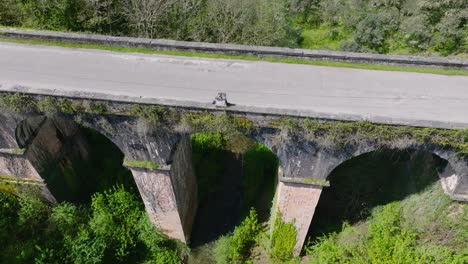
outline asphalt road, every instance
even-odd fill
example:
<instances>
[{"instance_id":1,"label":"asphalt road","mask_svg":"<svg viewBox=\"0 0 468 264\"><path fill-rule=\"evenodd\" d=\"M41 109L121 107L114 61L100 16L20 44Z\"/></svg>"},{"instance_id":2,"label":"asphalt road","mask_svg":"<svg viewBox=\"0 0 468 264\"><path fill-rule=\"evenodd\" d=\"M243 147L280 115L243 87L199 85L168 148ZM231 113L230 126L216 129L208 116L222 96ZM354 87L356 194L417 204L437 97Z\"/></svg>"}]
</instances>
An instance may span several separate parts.
<instances>
[{"instance_id":1,"label":"asphalt road","mask_svg":"<svg viewBox=\"0 0 468 264\"><path fill-rule=\"evenodd\" d=\"M170 100L186 105L210 104L217 92L226 92L230 102L236 104L235 108L247 110L281 113L297 113L301 115L337 118L338 119L363 119L385 123L395 123L430 126L468 128L468 76L449 76L401 72L393 72L275 63L217 59L191 58L174 56L150 55L92 50L51 47L0 42L0 90L9 90L17 86L24 86L33 89L51 89L63 92L90 92L103 93L115 96L127 96L136 98Z\"/></svg>"}]
</instances>

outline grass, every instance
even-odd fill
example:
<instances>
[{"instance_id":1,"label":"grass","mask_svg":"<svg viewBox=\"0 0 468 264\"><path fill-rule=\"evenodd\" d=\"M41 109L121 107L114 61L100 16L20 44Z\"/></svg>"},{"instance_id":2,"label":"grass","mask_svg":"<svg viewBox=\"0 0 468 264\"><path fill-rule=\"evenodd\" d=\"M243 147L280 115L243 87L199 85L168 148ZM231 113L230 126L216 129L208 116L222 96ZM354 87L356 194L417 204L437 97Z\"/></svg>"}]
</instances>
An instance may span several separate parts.
<instances>
[{"instance_id":1,"label":"grass","mask_svg":"<svg viewBox=\"0 0 468 264\"><path fill-rule=\"evenodd\" d=\"M158 163L150 161L135 160L131 160L125 159L124 161L124 165L131 167L140 168L144 168L154 170L159 168L160 166Z\"/></svg>"},{"instance_id":2,"label":"grass","mask_svg":"<svg viewBox=\"0 0 468 264\"><path fill-rule=\"evenodd\" d=\"M6 193L14 195L18 192L18 188L17 184L9 182L10 181L5 181L1 180L2 177L0 176L0 193Z\"/></svg>"},{"instance_id":3,"label":"grass","mask_svg":"<svg viewBox=\"0 0 468 264\"><path fill-rule=\"evenodd\" d=\"M438 181L422 192L412 195L401 201L391 203L374 209L371 216L366 220L351 226L345 223L341 231L320 238L306 247L306 253L310 256L309 263L409 263L466 263L468 256L466 249L467 229L467 209L466 204L453 201L445 196Z\"/></svg>"},{"instance_id":4,"label":"grass","mask_svg":"<svg viewBox=\"0 0 468 264\"><path fill-rule=\"evenodd\" d=\"M129 53L157 54L177 56L194 57L221 59L233 59L251 61L262 61L278 63L298 64L348 68L387 71L412 72L446 75L457 75L468 76L468 71L459 69L450 69L408 66L399 66L378 64L360 63L354 63L331 61L312 60L288 58L259 57L253 56L228 55L224 54L216 54L197 52L175 51L157 50L146 48L136 48L109 46L96 44L81 44L69 43L58 41L32 40L16 39L1 37L0 33L0 42L8 42L26 44L40 45L55 46L71 48L94 49Z\"/></svg>"}]
</instances>

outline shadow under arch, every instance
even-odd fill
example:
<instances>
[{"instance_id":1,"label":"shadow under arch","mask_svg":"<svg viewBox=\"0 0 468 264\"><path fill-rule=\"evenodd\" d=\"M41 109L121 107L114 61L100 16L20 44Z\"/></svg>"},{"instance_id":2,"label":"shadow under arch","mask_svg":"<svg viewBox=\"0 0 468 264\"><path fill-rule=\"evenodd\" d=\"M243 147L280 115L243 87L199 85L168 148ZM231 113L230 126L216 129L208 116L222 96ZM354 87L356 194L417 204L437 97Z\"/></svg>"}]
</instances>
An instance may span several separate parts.
<instances>
[{"instance_id":1,"label":"shadow under arch","mask_svg":"<svg viewBox=\"0 0 468 264\"><path fill-rule=\"evenodd\" d=\"M92 194L99 191L103 191L116 184L121 184L139 196L132 174L129 170L122 165L124 157L122 152L110 139L93 129L81 126L67 116L55 114L48 116L44 115L29 117L19 123L15 131L16 140L19 146L25 149L25 155L43 179L52 195L59 201L85 203L90 201Z\"/></svg>"},{"instance_id":2,"label":"shadow under arch","mask_svg":"<svg viewBox=\"0 0 468 264\"><path fill-rule=\"evenodd\" d=\"M407 195L416 194L440 179L440 174L449 165L448 161L428 151L408 149L404 150L382 149L358 155L342 163L333 170L328 177L330 187L324 188L317 206L307 236L313 240L320 236L340 231L344 222L351 224L364 220L369 217L373 208L377 206L404 199Z\"/></svg>"},{"instance_id":3,"label":"shadow under arch","mask_svg":"<svg viewBox=\"0 0 468 264\"><path fill-rule=\"evenodd\" d=\"M231 232L248 213L251 207L255 208L259 217L259 221L266 221L269 216L277 181L278 165L278 158L267 146L246 137L238 140L242 142L233 142L227 139L220 133L203 132L192 134L192 159L198 186L198 198L199 204L193 228L190 245L194 248L213 241ZM240 144L248 143L246 148L239 148Z\"/></svg>"}]
</instances>

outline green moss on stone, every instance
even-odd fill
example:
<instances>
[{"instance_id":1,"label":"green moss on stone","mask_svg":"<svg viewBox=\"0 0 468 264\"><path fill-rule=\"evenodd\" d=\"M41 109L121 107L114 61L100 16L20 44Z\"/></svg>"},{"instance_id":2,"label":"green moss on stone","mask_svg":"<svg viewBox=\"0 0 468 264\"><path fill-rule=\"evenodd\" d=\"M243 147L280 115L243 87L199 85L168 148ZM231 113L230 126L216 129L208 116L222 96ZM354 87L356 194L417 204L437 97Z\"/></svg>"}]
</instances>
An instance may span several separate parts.
<instances>
[{"instance_id":1,"label":"green moss on stone","mask_svg":"<svg viewBox=\"0 0 468 264\"><path fill-rule=\"evenodd\" d=\"M136 160L131 160L125 159L124 161L124 165L126 166L138 168L144 168L154 170L159 168L160 166L158 163L150 161Z\"/></svg>"}]
</instances>

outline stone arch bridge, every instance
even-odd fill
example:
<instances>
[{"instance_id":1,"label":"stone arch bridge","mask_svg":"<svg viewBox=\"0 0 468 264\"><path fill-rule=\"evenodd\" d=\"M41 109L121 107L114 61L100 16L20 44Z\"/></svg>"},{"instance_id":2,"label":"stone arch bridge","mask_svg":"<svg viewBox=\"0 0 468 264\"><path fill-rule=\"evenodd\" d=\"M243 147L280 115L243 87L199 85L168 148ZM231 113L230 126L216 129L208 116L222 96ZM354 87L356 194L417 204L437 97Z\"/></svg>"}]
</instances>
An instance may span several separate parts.
<instances>
[{"instance_id":1,"label":"stone arch bridge","mask_svg":"<svg viewBox=\"0 0 468 264\"><path fill-rule=\"evenodd\" d=\"M246 137L266 145L278 157L279 163L275 208L280 211L285 222L293 221L298 231L296 253L301 250L322 190L328 186L327 176L338 166L353 157L383 148L420 150L432 153L447 161L446 165L440 172L440 178L446 194L455 200L468 201L468 135L466 130L455 130L374 124L367 122L344 122L321 119L312 119L236 111L231 111L227 108L200 109L195 107L167 106L125 102L126 98L109 100L88 94L75 94L64 97L43 95L22 88L15 91L0 93L0 175L22 180L42 181L37 169L41 162L40 158L35 160L29 159L30 146L37 143L46 144L49 157L63 148L63 138L70 138L79 146L84 146L85 139L77 131L80 126L91 128L110 139L125 155L125 166L130 169L151 220L169 236L185 242L189 240L197 205L197 186L192 166L190 133L208 131L221 132L236 140L241 148ZM53 195L44 187L45 195L53 200Z\"/></svg>"}]
</instances>

